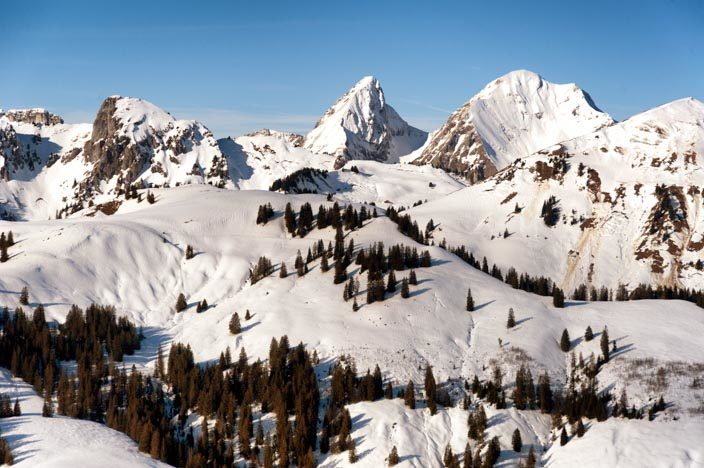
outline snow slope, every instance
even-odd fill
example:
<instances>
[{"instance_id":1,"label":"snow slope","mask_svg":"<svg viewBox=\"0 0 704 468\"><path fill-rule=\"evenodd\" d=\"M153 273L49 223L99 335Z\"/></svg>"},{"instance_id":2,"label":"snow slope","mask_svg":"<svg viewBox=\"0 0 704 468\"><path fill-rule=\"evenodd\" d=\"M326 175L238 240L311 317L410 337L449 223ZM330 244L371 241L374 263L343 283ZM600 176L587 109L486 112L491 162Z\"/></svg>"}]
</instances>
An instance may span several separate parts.
<instances>
[{"instance_id":1,"label":"snow slope","mask_svg":"<svg viewBox=\"0 0 704 468\"><path fill-rule=\"evenodd\" d=\"M437 241L446 238L450 245L466 245L480 258L484 256L504 269L513 266L520 272L549 276L570 292L580 283L616 288L620 282L632 288L639 283L704 289L704 273L695 265L702 257L704 230L701 188L704 184L701 156L704 152L704 103L691 99L682 99L643 113L594 133L566 141L518 161L488 180L412 210L411 214L422 226L431 218L442 225L435 235ZM555 196L560 213L556 227L547 226L541 217L543 203L551 196Z\"/></svg>"},{"instance_id":2,"label":"snow slope","mask_svg":"<svg viewBox=\"0 0 704 468\"><path fill-rule=\"evenodd\" d=\"M407 124L386 101L384 93L378 80L371 75L363 78L326 111L313 130L306 135L304 147L315 153L326 153L336 157L336 167L341 167L347 160L373 160L385 162L398 162L399 157L408 154L422 145L427 137L426 133Z\"/></svg>"},{"instance_id":3,"label":"snow slope","mask_svg":"<svg viewBox=\"0 0 704 468\"><path fill-rule=\"evenodd\" d=\"M596 108L589 95L573 84L552 84L535 73L525 70L519 70L507 74L490 83L476 95L452 114L441 128L431 134L425 147L414 163L428 164L465 175L472 182L484 179L504 168L517 158L528 155L555 143L597 130L614 122L610 117Z\"/></svg>"},{"instance_id":4,"label":"snow slope","mask_svg":"<svg viewBox=\"0 0 704 468\"><path fill-rule=\"evenodd\" d=\"M119 467L125 468L138 466L153 467L163 467L168 466L138 451L137 444L123 434L113 430L104 425L89 421L79 420L58 416L47 418L42 417L43 399L36 395L33 388L19 379L13 378L7 369L0 368L0 393L19 399L22 411L22 416L0 419L0 431L11 447L14 457L14 467L72 467L79 466L88 468Z\"/></svg>"},{"instance_id":5,"label":"snow slope","mask_svg":"<svg viewBox=\"0 0 704 468\"><path fill-rule=\"evenodd\" d=\"M30 285L30 302L46 304L48 318L62 320L72 302L84 306L91 301L114 304L156 339L190 343L199 362L214 359L229 345L235 356L243 346L251 357L266 357L271 337L287 334L292 343L302 342L316 350L324 361L349 353L361 371L378 363L388 379L401 386L411 378L420 383L425 364L433 364L438 380L489 376L493 365L502 367L508 387L519 364L528 362L535 376L547 370L556 386L565 381L570 358L556 344L564 327L573 338L573 349L587 357L598 350L598 340L587 343L579 338L589 324L597 333L606 325L620 350L598 375L601 388L621 388L624 368L637 359L651 358L656 361L641 368L643 376L669 362L704 363L704 351L698 344L704 330L704 314L692 304L675 301L641 301L621 303L576 303L565 309L553 309L551 300L516 290L474 269L437 247L430 247L434 260L432 268L417 269L419 284L406 301L396 293L383 302L363 305L356 314L342 299L342 285L333 285L331 273L322 274L315 262L307 276L280 279L276 273L253 286L246 281L249 267L261 254L291 266L297 250L305 250L321 237L326 243L334 238L333 230L314 231L303 239L286 236L280 215L263 227L254 224L258 204L270 202L280 214L286 202L322 204L324 195L289 195L256 191L224 191L202 185L156 190L157 202L153 206L131 200L123 204L117 214L107 217L70 219L48 222L0 223L0 230L12 229L19 243L11 250L0 281L0 302L15 307L21 286ZM377 402L353 407L355 437L361 437L358 453L367 453L370 466L385 457L391 444L403 444L402 455L416 454L408 466L432 466L450 439L456 451L465 446L460 411L454 409L431 418L419 411L402 410L398 402ZM703 396L700 389L682 390L683 382L672 376L663 394L676 405L667 410L663 424L671 424L676 432L681 424L702 425L701 416L689 412ZM529 424L509 410L494 418L489 430L501 435L503 445L516 424L527 432L525 439L548 446L542 417ZM358 246L382 239L388 245L413 242L399 234L387 219L379 216L362 229L348 235ZM635 378L625 381L633 403L640 405L659 395ZM233 311L248 310L252 312L251 322L243 322L243 334L231 337L226 326ZM181 314L173 314L173 304L182 290L192 306ZM406 445L420 433L438 434L428 446ZM478 311L471 313L464 311L465 291L470 284ZM505 324L509 306L515 309L518 326L507 332ZM193 304L206 297L212 308L198 315ZM194 245L196 256L187 262L183 255L186 244ZM689 439L669 441L684 453L689 447ZM395 421L413 422L404 429L393 430ZM340 460L331 455L320 462L333 464ZM660 326L666 309L668 327Z\"/></svg>"}]
</instances>

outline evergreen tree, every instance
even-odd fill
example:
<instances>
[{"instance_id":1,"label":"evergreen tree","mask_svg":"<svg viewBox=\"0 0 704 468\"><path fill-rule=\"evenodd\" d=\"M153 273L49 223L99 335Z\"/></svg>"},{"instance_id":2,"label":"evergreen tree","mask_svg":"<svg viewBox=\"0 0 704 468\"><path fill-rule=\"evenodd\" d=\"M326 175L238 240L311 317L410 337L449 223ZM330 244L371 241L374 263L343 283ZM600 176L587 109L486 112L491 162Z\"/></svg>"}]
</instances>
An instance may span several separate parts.
<instances>
[{"instance_id":1,"label":"evergreen tree","mask_svg":"<svg viewBox=\"0 0 704 468\"><path fill-rule=\"evenodd\" d=\"M282 261L281 263L279 277L282 278L286 278L287 276L287 270L285 262Z\"/></svg>"},{"instance_id":2,"label":"evergreen tree","mask_svg":"<svg viewBox=\"0 0 704 468\"><path fill-rule=\"evenodd\" d=\"M565 427L563 427L560 436L560 445L563 446L568 442L568 436Z\"/></svg>"},{"instance_id":3,"label":"evergreen tree","mask_svg":"<svg viewBox=\"0 0 704 468\"><path fill-rule=\"evenodd\" d=\"M356 448L354 440L350 438L348 441L349 450L348 455L348 460L350 464L354 464L358 461L358 457L356 453Z\"/></svg>"},{"instance_id":4,"label":"evergreen tree","mask_svg":"<svg viewBox=\"0 0 704 468\"><path fill-rule=\"evenodd\" d=\"M600 339L600 346L603 358L603 362L608 362L610 358L609 351L609 339L608 330L606 326L605 326Z\"/></svg>"},{"instance_id":5,"label":"evergreen tree","mask_svg":"<svg viewBox=\"0 0 704 468\"><path fill-rule=\"evenodd\" d=\"M42 417L52 417L54 413L52 398L51 388L50 384L45 391L44 401L42 409Z\"/></svg>"},{"instance_id":6,"label":"evergreen tree","mask_svg":"<svg viewBox=\"0 0 704 468\"><path fill-rule=\"evenodd\" d=\"M396 291L397 281L393 270L392 268L389 272L387 285L386 289L388 293L392 293Z\"/></svg>"},{"instance_id":7,"label":"evergreen tree","mask_svg":"<svg viewBox=\"0 0 704 468\"><path fill-rule=\"evenodd\" d=\"M585 432L585 428L582 421L581 417L578 419L576 432L577 436L581 438L584 434Z\"/></svg>"},{"instance_id":8,"label":"evergreen tree","mask_svg":"<svg viewBox=\"0 0 704 468\"><path fill-rule=\"evenodd\" d=\"M587 326L584 336L585 341L591 341L594 337L593 332L590 326Z\"/></svg>"},{"instance_id":9,"label":"evergreen tree","mask_svg":"<svg viewBox=\"0 0 704 468\"><path fill-rule=\"evenodd\" d=\"M472 457L471 448L469 442L467 442L465 447L463 464L463 468L472 468L473 464L472 463Z\"/></svg>"},{"instance_id":10,"label":"evergreen tree","mask_svg":"<svg viewBox=\"0 0 704 468\"><path fill-rule=\"evenodd\" d=\"M352 308L354 312L358 311L359 310L359 306L356 297L355 297L353 301Z\"/></svg>"},{"instance_id":11,"label":"evergreen tree","mask_svg":"<svg viewBox=\"0 0 704 468\"><path fill-rule=\"evenodd\" d=\"M19 300L20 304L24 305L28 305L29 303L29 292L27 286L23 287L20 294L20 298Z\"/></svg>"},{"instance_id":12,"label":"evergreen tree","mask_svg":"<svg viewBox=\"0 0 704 468\"><path fill-rule=\"evenodd\" d=\"M529 451L528 456L526 462L526 468L535 468L537 461L534 451L533 447L531 447Z\"/></svg>"},{"instance_id":13,"label":"evergreen tree","mask_svg":"<svg viewBox=\"0 0 704 468\"><path fill-rule=\"evenodd\" d=\"M416 285L418 284L416 274L414 270L412 268L409 273L409 284L412 285Z\"/></svg>"},{"instance_id":14,"label":"evergreen tree","mask_svg":"<svg viewBox=\"0 0 704 468\"><path fill-rule=\"evenodd\" d=\"M192 259L194 256L194 250L192 246L191 245L187 245L185 253L185 256L186 260Z\"/></svg>"},{"instance_id":15,"label":"evergreen tree","mask_svg":"<svg viewBox=\"0 0 704 468\"><path fill-rule=\"evenodd\" d=\"M4 244L0 244L0 263L4 263L8 261L9 259L8 251L7 249L7 245L3 243Z\"/></svg>"},{"instance_id":16,"label":"evergreen tree","mask_svg":"<svg viewBox=\"0 0 704 468\"><path fill-rule=\"evenodd\" d=\"M466 306L466 310L470 312L474 310L474 301L471 292L471 288L468 287L467 296Z\"/></svg>"},{"instance_id":17,"label":"evergreen tree","mask_svg":"<svg viewBox=\"0 0 704 468\"><path fill-rule=\"evenodd\" d=\"M570 350L571 344L570 338L567 330L565 329L564 329L561 337L560 344L560 348L563 352L567 352Z\"/></svg>"},{"instance_id":18,"label":"evergreen tree","mask_svg":"<svg viewBox=\"0 0 704 468\"><path fill-rule=\"evenodd\" d=\"M164 359L162 345L159 344L154 374L158 378L165 378Z\"/></svg>"},{"instance_id":19,"label":"evergreen tree","mask_svg":"<svg viewBox=\"0 0 704 468\"><path fill-rule=\"evenodd\" d=\"M13 409L13 415L14 417L21 416L21 409L19 401L18 397L17 399L16 397Z\"/></svg>"},{"instance_id":20,"label":"evergreen tree","mask_svg":"<svg viewBox=\"0 0 704 468\"><path fill-rule=\"evenodd\" d=\"M554 307L559 308L564 308L564 294L562 290L556 286L554 286L553 289L553 303Z\"/></svg>"},{"instance_id":21,"label":"evergreen tree","mask_svg":"<svg viewBox=\"0 0 704 468\"><path fill-rule=\"evenodd\" d=\"M183 293L180 293L177 299L176 305L175 307L176 313L181 312L187 308L187 304L186 299Z\"/></svg>"},{"instance_id":22,"label":"evergreen tree","mask_svg":"<svg viewBox=\"0 0 704 468\"><path fill-rule=\"evenodd\" d=\"M507 326L508 329L515 327L516 324L515 319L514 312L513 308L510 308L508 313Z\"/></svg>"},{"instance_id":23,"label":"evergreen tree","mask_svg":"<svg viewBox=\"0 0 704 468\"><path fill-rule=\"evenodd\" d=\"M237 312L235 312L232 316L230 321L229 324L229 330L231 334L236 335L240 333L241 333L241 325L239 316Z\"/></svg>"},{"instance_id":24,"label":"evergreen tree","mask_svg":"<svg viewBox=\"0 0 704 468\"><path fill-rule=\"evenodd\" d=\"M405 277L402 279L401 292L400 294L403 299L410 297L409 285L408 280Z\"/></svg>"},{"instance_id":25,"label":"evergreen tree","mask_svg":"<svg viewBox=\"0 0 704 468\"><path fill-rule=\"evenodd\" d=\"M398 452L396 446L393 446L391 451L388 457L388 466L394 466L398 464L399 462L399 457Z\"/></svg>"},{"instance_id":26,"label":"evergreen tree","mask_svg":"<svg viewBox=\"0 0 704 468\"><path fill-rule=\"evenodd\" d=\"M520 453L522 449L522 442L521 435L519 429L515 429L512 436L512 447L514 451L515 452Z\"/></svg>"},{"instance_id":27,"label":"evergreen tree","mask_svg":"<svg viewBox=\"0 0 704 468\"><path fill-rule=\"evenodd\" d=\"M404 401L406 406L411 409L415 409L416 405L415 398L415 393L414 384L412 380L410 380L405 390L404 395Z\"/></svg>"}]
</instances>

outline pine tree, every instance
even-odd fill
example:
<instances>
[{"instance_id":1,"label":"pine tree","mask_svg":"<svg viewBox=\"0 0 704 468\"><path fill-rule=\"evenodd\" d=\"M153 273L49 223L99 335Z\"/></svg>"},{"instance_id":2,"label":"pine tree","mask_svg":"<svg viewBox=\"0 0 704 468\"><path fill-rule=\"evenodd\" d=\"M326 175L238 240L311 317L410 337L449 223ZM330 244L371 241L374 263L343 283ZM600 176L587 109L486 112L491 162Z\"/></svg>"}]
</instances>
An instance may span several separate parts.
<instances>
[{"instance_id":1,"label":"pine tree","mask_svg":"<svg viewBox=\"0 0 704 468\"><path fill-rule=\"evenodd\" d=\"M408 280L405 277L402 279L401 292L400 294L403 299L410 297L409 285Z\"/></svg>"},{"instance_id":2,"label":"pine tree","mask_svg":"<svg viewBox=\"0 0 704 468\"><path fill-rule=\"evenodd\" d=\"M563 427L560 436L560 445L563 446L568 443L568 436L565 427Z\"/></svg>"},{"instance_id":3,"label":"pine tree","mask_svg":"<svg viewBox=\"0 0 704 468\"><path fill-rule=\"evenodd\" d=\"M590 326L587 326L584 336L585 341L591 341L594 337L593 332Z\"/></svg>"},{"instance_id":4,"label":"pine tree","mask_svg":"<svg viewBox=\"0 0 704 468\"><path fill-rule=\"evenodd\" d=\"M9 257L7 249L7 245L3 244L0 244L0 263L4 263L8 261Z\"/></svg>"},{"instance_id":5,"label":"pine tree","mask_svg":"<svg viewBox=\"0 0 704 468\"><path fill-rule=\"evenodd\" d=\"M42 410L42 417L52 417L54 412L53 407L51 388L52 387L48 386L45 392L44 402Z\"/></svg>"},{"instance_id":6,"label":"pine tree","mask_svg":"<svg viewBox=\"0 0 704 468\"><path fill-rule=\"evenodd\" d=\"M474 310L474 301L471 292L471 288L468 287L467 297L466 306L466 310L470 312Z\"/></svg>"},{"instance_id":7,"label":"pine tree","mask_svg":"<svg viewBox=\"0 0 704 468\"><path fill-rule=\"evenodd\" d=\"M235 312L232 316L230 321L229 324L229 330L231 334L236 335L240 333L241 333L241 325L239 316L237 312Z\"/></svg>"},{"instance_id":8,"label":"pine tree","mask_svg":"<svg viewBox=\"0 0 704 468\"><path fill-rule=\"evenodd\" d=\"M560 344L560 349L564 352L568 352L570 349L571 343L569 335L567 330L565 329L564 329L561 337Z\"/></svg>"},{"instance_id":9,"label":"pine tree","mask_svg":"<svg viewBox=\"0 0 704 468\"><path fill-rule=\"evenodd\" d=\"M163 379L165 376L164 359L162 346L163 345L159 344L157 358L155 366L155 377Z\"/></svg>"},{"instance_id":10,"label":"pine tree","mask_svg":"<svg viewBox=\"0 0 704 468\"><path fill-rule=\"evenodd\" d=\"M412 268L409 273L409 280L408 280L410 285L416 285L418 284L416 274L414 270Z\"/></svg>"},{"instance_id":11,"label":"pine tree","mask_svg":"<svg viewBox=\"0 0 704 468\"><path fill-rule=\"evenodd\" d=\"M581 438L584 434L585 432L585 428L582 421L581 417L578 419L576 432L577 436Z\"/></svg>"},{"instance_id":12,"label":"pine tree","mask_svg":"<svg viewBox=\"0 0 704 468\"><path fill-rule=\"evenodd\" d=\"M29 292L27 286L23 287L20 294L20 298L19 300L20 304L24 305L28 305L29 303Z\"/></svg>"},{"instance_id":13,"label":"pine tree","mask_svg":"<svg viewBox=\"0 0 704 468\"><path fill-rule=\"evenodd\" d=\"M510 308L508 313L507 326L508 329L515 327L516 324L515 319L514 312L513 308Z\"/></svg>"},{"instance_id":14,"label":"pine tree","mask_svg":"<svg viewBox=\"0 0 704 468\"><path fill-rule=\"evenodd\" d=\"M463 468L472 468L472 457L471 448L469 442L467 442L465 447L463 464Z\"/></svg>"},{"instance_id":15,"label":"pine tree","mask_svg":"<svg viewBox=\"0 0 704 468\"><path fill-rule=\"evenodd\" d=\"M564 308L564 295L563 291L559 288L555 286L554 288L553 286L553 303L554 307L559 308Z\"/></svg>"},{"instance_id":16,"label":"pine tree","mask_svg":"<svg viewBox=\"0 0 704 468\"><path fill-rule=\"evenodd\" d=\"M16 397L13 409L13 416L18 417L16 416L21 416L21 409L19 401L18 397L17 399Z\"/></svg>"},{"instance_id":17,"label":"pine tree","mask_svg":"<svg viewBox=\"0 0 704 468\"><path fill-rule=\"evenodd\" d=\"M610 358L609 351L609 339L608 330L606 326L605 326L601 336L600 342L600 346L603 358L603 362L608 362Z\"/></svg>"},{"instance_id":18,"label":"pine tree","mask_svg":"<svg viewBox=\"0 0 704 468\"><path fill-rule=\"evenodd\" d=\"M250 320L251 318L252 317L250 312L249 309L246 309L245 318L246 321Z\"/></svg>"},{"instance_id":19,"label":"pine tree","mask_svg":"<svg viewBox=\"0 0 704 468\"><path fill-rule=\"evenodd\" d=\"M387 292L392 293L396 291L397 281L393 270L392 268L389 272L387 286L386 288Z\"/></svg>"},{"instance_id":20,"label":"pine tree","mask_svg":"<svg viewBox=\"0 0 704 468\"><path fill-rule=\"evenodd\" d=\"M193 258L195 254L194 255L194 250L192 246L191 245L187 245L185 253L185 256L186 260L189 260Z\"/></svg>"},{"instance_id":21,"label":"pine tree","mask_svg":"<svg viewBox=\"0 0 704 468\"><path fill-rule=\"evenodd\" d=\"M10 231L8 232L7 241L7 245L9 246L13 246L15 243L13 233L14 232Z\"/></svg>"},{"instance_id":22,"label":"pine tree","mask_svg":"<svg viewBox=\"0 0 704 468\"><path fill-rule=\"evenodd\" d=\"M329 266L327 255L326 253L323 253L321 259L321 264L320 264L322 273L323 272L325 272L329 271L330 267Z\"/></svg>"},{"instance_id":23,"label":"pine tree","mask_svg":"<svg viewBox=\"0 0 704 468\"><path fill-rule=\"evenodd\" d=\"M187 304L186 299L183 293L180 293L177 299L176 305L175 307L176 313L181 312L187 308Z\"/></svg>"},{"instance_id":24,"label":"pine tree","mask_svg":"<svg viewBox=\"0 0 704 468\"><path fill-rule=\"evenodd\" d=\"M436 385L436 381L433 374L431 365L427 365L425 374L424 387L426 398L428 402L428 406L430 410L431 415L434 415L436 412L436 392L437 394Z\"/></svg>"},{"instance_id":25,"label":"pine tree","mask_svg":"<svg viewBox=\"0 0 704 468\"><path fill-rule=\"evenodd\" d=\"M287 270L285 262L282 261L281 263L279 277L282 278L286 278L287 276Z\"/></svg>"},{"instance_id":26,"label":"pine tree","mask_svg":"<svg viewBox=\"0 0 704 468\"><path fill-rule=\"evenodd\" d=\"M354 312L358 311L359 310L359 306L356 297L355 297L353 301L352 308Z\"/></svg>"},{"instance_id":27,"label":"pine tree","mask_svg":"<svg viewBox=\"0 0 704 468\"><path fill-rule=\"evenodd\" d=\"M535 468L537 461L534 451L533 447L531 447L529 451L528 456L526 462L526 468Z\"/></svg>"},{"instance_id":28,"label":"pine tree","mask_svg":"<svg viewBox=\"0 0 704 468\"><path fill-rule=\"evenodd\" d=\"M358 457L356 453L356 448L354 440L350 438L348 441L349 448L348 459L349 463L352 464L356 463L358 461Z\"/></svg>"},{"instance_id":29,"label":"pine tree","mask_svg":"<svg viewBox=\"0 0 704 468\"><path fill-rule=\"evenodd\" d=\"M512 447L514 451L515 452L520 453L522 449L522 442L521 435L519 429L515 429L512 436Z\"/></svg>"},{"instance_id":30,"label":"pine tree","mask_svg":"<svg viewBox=\"0 0 704 468\"><path fill-rule=\"evenodd\" d=\"M412 380L410 380L405 390L404 395L404 401L406 406L411 409L415 409L416 405L415 398L415 393L414 384Z\"/></svg>"},{"instance_id":31,"label":"pine tree","mask_svg":"<svg viewBox=\"0 0 704 468\"><path fill-rule=\"evenodd\" d=\"M396 446L393 446L390 453L388 457L388 466L394 466L398 464L399 462L399 457L398 452Z\"/></svg>"}]
</instances>

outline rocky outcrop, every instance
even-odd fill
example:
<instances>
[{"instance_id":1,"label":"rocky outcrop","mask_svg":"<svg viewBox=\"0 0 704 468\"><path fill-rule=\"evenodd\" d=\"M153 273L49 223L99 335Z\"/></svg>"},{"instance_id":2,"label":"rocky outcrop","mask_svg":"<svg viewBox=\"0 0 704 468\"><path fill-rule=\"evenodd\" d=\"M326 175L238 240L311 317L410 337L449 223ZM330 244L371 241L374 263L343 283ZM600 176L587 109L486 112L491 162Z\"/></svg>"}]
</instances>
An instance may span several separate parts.
<instances>
[{"instance_id":1,"label":"rocky outcrop","mask_svg":"<svg viewBox=\"0 0 704 468\"><path fill-rule=\"evenodd\" d=\"M3 117L7 118L11 122L19 122L37 125L55 125L64 123L63 119L59 116L41 108L35 108L33 109L10 110L6 111L0 110L0 118Z\"/></svg>"}]
</instances>

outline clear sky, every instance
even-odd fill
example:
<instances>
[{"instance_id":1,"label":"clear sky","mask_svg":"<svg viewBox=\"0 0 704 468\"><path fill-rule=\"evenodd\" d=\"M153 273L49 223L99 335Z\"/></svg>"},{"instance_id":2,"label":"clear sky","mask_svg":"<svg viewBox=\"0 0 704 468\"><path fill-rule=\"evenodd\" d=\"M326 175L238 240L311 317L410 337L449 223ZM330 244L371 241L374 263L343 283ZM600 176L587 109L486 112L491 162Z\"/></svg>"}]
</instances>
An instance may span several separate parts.
<instances>
[{"instance_id":1,"label":"clear sky","mask_svg":"<svg viewBox=\"0 0 704 468\"><path fill-rule=\"evenodd\" d=\"M598 106L618 119L677 98L692 96L704 101L704 1L694 0L489 1L423 2L401 1L170 1L79 1L1 0L0 5L0 108L44 107L62 115L68 122L92 121L101 101L108 95L119 94L145 98L181 118L201 119L217 136L236 135L262 127L305 132L331 104L360 78L371 73L380 79L388 101L409 122L428 131L437 128L450 113L495 78L514 69L529 69L554 82L575 82L591 94Z\"/></svg>"}]
</instances>

